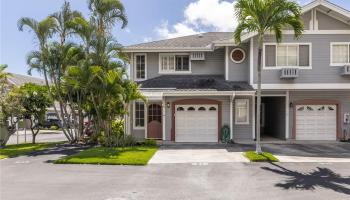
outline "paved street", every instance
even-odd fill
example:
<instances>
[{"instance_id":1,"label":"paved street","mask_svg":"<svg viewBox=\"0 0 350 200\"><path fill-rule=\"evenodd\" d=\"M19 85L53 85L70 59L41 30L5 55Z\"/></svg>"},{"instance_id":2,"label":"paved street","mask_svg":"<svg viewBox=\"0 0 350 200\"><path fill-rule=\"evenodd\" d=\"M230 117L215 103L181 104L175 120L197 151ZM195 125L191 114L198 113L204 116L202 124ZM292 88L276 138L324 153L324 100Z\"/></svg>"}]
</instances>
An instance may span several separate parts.
<instances>
[{"instance_id":1,"label":"paved street","mask_svg":"<svg viewBox=\"0 0 350 200\"><path fill-rule=\"evenodd\" d=\"M349 199L350 195L350 163L279 163L275 164L265 163L245 163L241 162L223 163L212 163L200 162L177 164L150 164L146 166L109 166L87 165L55 165L50 162L60 156L78 152L80 148L67 146L63 147L56 147L50 150L41 152L28 156L24 156L0 161L1 175L0 200L39 200L43 199L58 200L64 199L87 200L155 199L233 199L237 200L244 199L267 199L271 200L278 199L338 200ZM244 148L235 146L227 149L231 151Z\"/></svg>"},{"instance_id":2,"label":"paved street","mask_svg":"<svg viewBox=\"0 0 350 200\"><path fill-rule=\"evenodd\" d=\"M50 142L67 141L67 139L63 133L62 131L50 130L44 130L40 131L36 138L36 142ZM22 130L18 132L18 142L21 143L25 143L26 140L28 142L26 143L31 143L32 139L32 135L30 130L27 130L25 136L25 132ZM10 138L7 144L17 144L17 132L10 137Z\"/></svg>"}]
</instances>

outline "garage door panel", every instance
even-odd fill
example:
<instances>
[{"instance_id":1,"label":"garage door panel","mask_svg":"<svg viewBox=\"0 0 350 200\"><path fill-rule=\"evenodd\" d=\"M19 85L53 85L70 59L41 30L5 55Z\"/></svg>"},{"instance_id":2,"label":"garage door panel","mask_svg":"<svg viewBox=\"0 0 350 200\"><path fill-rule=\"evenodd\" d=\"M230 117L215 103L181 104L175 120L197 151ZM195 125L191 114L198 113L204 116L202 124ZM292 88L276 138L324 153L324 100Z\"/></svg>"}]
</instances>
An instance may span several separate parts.
<instances>
[{"instance_id":1,"label":"garage door panel","mask_svg":"<svg viewBox=\"0 0 350 200\"><path fill-rule=\"evenodd\" d=\"M336 105L298 105L296 108L296 140L336 140L336 123L337 119L336 114L336 109L337 109Z\"/></svg>"},{"instance_id":2,"label":"garage door panel","mask_svg":"<svg viewBox=\"0 0 350 200\"><path fill-rule=\"evenodd\" d=\"M218 142L218 135L217 137L218 130L218 109L217 105L177 105L175 112L175 134L176 134L175 138L176 142ZM209 111L209 107L214 107L216 111ZM189 108L194 108L194 110L189 110ZM181 107L181 109L177 108Z\"/></svg>"}]
</instances>

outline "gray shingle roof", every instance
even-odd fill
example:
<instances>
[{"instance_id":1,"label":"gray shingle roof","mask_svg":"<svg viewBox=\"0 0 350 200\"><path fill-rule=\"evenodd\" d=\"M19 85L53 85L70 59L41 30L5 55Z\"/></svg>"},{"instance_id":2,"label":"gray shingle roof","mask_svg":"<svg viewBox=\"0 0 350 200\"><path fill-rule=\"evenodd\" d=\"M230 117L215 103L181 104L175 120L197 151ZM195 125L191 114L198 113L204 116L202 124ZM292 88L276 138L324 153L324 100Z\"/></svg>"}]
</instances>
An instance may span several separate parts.
<instances>
[{"instance_id":1,"label":"gray shingle roof","mask_svg":"<svg viewBox=\"0 0 350 200\"><path fill-rule=\"evenodd\" d=\"M159 89L172 88L178 90L207 90L228 91L249 91L254 89L246 82L242 82L226 81L223 76L213 75L165 75L143 81L138 83L141 89Z\"/></svg>"},{"instance_id":2,"label":"gray shingle roof","mask_svg":"<svg viewBox=\"0 0 350 200\"><path fill-rule=\"evenodd\" d=\"M169 39L156 41L145 43L138 44L127 46L125 48L126 52L127 50L138 49L156 49L181 48L210 48L213 41L224 40L225 40L229 39L233 37L233 33L231 32L206 32L208 33L203 33L199 34L180 37Z\"/></svg>"},{"instance_id":3,"label":"gray shingle roof","mask_svg":"<svg viewBox=\"0 0 350 200\"><path fill-rule=\"evenodd\" d=\"M26 83L32 83L40 85L45 85L45 81L42 79L30 76L23 75L11 73L11 76L7 79L9 79L10 84L13 84L17 86L21 86L25 84Z\"/></svg>"}]
</instances>

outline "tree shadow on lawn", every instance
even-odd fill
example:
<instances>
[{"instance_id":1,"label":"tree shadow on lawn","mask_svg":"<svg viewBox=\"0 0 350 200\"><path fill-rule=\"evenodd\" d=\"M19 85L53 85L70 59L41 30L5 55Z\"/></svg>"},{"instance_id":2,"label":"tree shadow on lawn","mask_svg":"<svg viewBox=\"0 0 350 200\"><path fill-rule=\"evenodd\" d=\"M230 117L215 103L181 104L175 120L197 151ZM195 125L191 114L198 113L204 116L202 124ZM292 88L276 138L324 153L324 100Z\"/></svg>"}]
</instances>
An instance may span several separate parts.
<instances>
[{"instance_id":1,"label":"tree shadow on lawn","mask_svg":"<svg viewBox=\"0 0 350 200\"><path fill-rule=\"evenodd\" d=\"M333 191L345 194L350 195L350 177L343 177L339 174L338 174L327 168L316 167L317 169L307 173L300 172L287 169L275 163L270 163L279 169L267 167L261 167L262 169L273 172L280 175L288 176L288 179L283 183L279 183L275 184L276 187L280 187L287 190L289 189L302 190L314 190L318 187L333 190Z\"/></svg>"}]
</instances>

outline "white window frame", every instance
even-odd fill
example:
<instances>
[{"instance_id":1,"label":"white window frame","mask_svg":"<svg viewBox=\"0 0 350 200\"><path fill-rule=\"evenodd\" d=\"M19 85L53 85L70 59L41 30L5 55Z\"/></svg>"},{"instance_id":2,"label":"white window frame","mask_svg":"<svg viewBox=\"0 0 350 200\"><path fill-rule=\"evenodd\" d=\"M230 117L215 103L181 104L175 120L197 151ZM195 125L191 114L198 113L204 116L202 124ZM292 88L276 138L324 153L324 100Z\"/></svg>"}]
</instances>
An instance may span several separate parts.
<instances>
[{"instance_id":1,"label":"white window frame","mask_svg":"<svg viewBox=\"0 0 350 200\"><path fill-rule=\"evenodd\" d=\"M144 130L146 125L146 110L147 108L145 103L141 101L134 101L133 104L133 129L138 130ZM144 105L144 121L145 119L144 125L143 127L139 126L136 126L136 102L139 103L143 103Z\"/></svg>"},{"instance_id":2,"label":"white window frame","mask_svg":"<svg viewBox=\"0 0 350 200\"><path fill-rule=\"evenodd\" d=\"M350 52L350 42L331 42L330 45L330 66L339 66L350 65L350 57L349 59L350 55L349 56ZM348 62L346 63L334 63L333 60L333 46L336 45L348 45Z\"/></svg>"},{"instance_id":3,"label":"white window frame","mask_svg":"<svg viewBox=\"0 0 350 200\"><path fill-rule=\"evenodd\" d=\"M262 59L263 65L263 69L266 70L279 70L285 68L289 68L308 69L312 69L312 43L264 43L263 46ZM297 61L298 65L299 65L299 46L304 45L308 45L309 47L309 66L280 66L277 65L277 48L280 44L280 46L286 45L293 46L293 45L297 46ZM268 46L269 45L274 45L276 46L275 51L275 58L276 66L266 66L265 58L266 46ZM288 62L288 52L287 53L287 64ZM288 47L287 50L288 51Z\"/></svg>"},{"instance_id":4,"label":"white window frame","mask_svg":"<svg viewBox=\"0 0 350 200\"><path fill-rule=\"evenodd\" d=\"M188 53L159 53L159 74L188 74L192 73L191 64L190 54ZM189 70L187 71L176 71L176 58L175 58L177 55L182 56L184 55L189 56ZM172 56L174 57L174 70L162 70L162 57L164 56Z\"/></svg>"},{"instance_id":5,"label":"white window frame","mask_svg":"<svg viewBox=\"0 0 350 200\"><path fill-rule=\"evenodd\" d=\"M249 99L235 99L235 124L238 125L249 125L250 123L250 119L249 121L250 116L249 113L250 115L249 111L250 113L250 108ZM247 106L247 118L245 122L238 122L237 118L238 114L238 106L237 108L238 102L244 102Z\"/></svg>"},{"instance_id":6,"label":"white window frame","mask_svg":"<svg viewBox=\"0 0 350 200\"><path fill-rule=\"evenodd\" d=\"M137 81L143 81L147 79L147 54L145 53L135 53L134 56L134 80ZM137 78L137 56L145 56L145 78L141 79L143 78Z\"/></svg>"}]
</instances>

